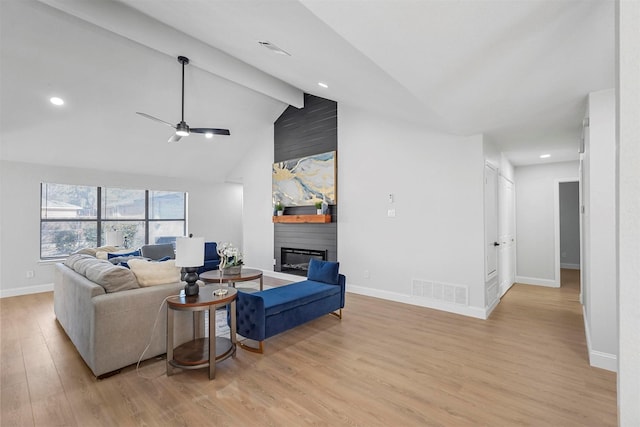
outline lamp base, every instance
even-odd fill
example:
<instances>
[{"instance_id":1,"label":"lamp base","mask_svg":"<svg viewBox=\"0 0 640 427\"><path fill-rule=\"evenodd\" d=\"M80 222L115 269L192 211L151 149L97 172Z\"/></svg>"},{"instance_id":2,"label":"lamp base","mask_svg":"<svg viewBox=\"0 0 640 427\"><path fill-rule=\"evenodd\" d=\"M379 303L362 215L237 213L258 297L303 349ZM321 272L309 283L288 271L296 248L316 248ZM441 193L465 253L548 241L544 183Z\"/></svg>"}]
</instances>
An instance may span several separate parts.
<instances>
[{"instance_id":1,"label":"lamp base","mask_svg":"<svg viewBox=\"0 0 640 427\"><path fill-rule=\"evenodd\" d=\"M185 293L185 296L197 296L199 293L199 287L196 283L200 276L197 273L198 267L185 267L184 269L186 273L183 280L187 283L184 289Z\"/></svg>"}]
</instances>

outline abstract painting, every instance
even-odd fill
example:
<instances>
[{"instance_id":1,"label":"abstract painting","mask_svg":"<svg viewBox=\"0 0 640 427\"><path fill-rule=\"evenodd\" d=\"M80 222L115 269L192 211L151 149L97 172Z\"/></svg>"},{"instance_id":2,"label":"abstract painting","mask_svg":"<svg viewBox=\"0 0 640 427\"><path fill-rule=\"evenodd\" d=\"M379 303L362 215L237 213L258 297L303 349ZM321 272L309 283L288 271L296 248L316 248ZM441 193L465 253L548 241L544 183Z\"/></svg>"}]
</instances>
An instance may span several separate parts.
<instances>
[{"instance_id":1,"label":"abstract painting","mask_svg":"<svg viewBox=\"0 0 640 427\"><path fill-rule=\"evenodd\" d=\"M329 204L335 204L336 200L336 151L273 163L272 191L274 204L278 202L285 206L308 206L324 200Z\"/></svg>"}]
</instances>

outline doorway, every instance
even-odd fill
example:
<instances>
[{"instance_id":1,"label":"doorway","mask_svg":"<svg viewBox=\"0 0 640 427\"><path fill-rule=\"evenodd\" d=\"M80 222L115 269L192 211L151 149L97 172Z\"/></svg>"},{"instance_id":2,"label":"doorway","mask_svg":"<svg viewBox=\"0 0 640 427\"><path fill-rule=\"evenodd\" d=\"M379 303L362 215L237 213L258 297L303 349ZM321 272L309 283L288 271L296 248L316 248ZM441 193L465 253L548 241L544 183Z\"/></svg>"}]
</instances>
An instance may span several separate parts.
<instances>
[{"instance_id":1,"label":"doorway","mask_svg":"<svg viewBox=\"0 0 640 427\"><path fill-rule=\"evenodd\" d=\"M498 235L498 173L497 168L486 162L484 176L485 180L484 187L484 209L485 253L485 290L486 306L491 311L499 301L498 266L498 249L500 245Z\"/></svg>"},{"instance_id":2,"label":"doorway","mask_svg":"<svg viewBox=\"0 0 640 427\"><path fill-rule=\"evenodd\" d=\"M498 235L500 245L498 253L498 267L499 297L501 298L510 288L515 282L516 249L515 240L515 203L514 186L513 182L501 175L499 179L499 212Z\"/></svg>"},{"instance_id":3,"label":"doorway","mask_svg":"<svg viewBox=\"0 0 640 427\"><path fill-rule=\"evenodd\" d=\"M576 275L579 280L581 265L581 236L580 213L580 185L578 179L566 179L557 181L555 222L556 224L555 242L556 246L556 276L558 283L562 286L562 275L568 273L572 276Z\"/></svg>"}]
</instances>

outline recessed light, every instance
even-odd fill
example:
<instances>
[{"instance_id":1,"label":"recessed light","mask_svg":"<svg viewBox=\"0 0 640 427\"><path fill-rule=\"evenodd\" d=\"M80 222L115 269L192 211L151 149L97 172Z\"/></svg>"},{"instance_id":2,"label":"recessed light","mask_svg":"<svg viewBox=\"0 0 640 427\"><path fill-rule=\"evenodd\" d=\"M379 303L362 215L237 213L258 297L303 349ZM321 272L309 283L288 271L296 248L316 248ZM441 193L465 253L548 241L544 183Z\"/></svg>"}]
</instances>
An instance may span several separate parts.
<instances>
[{"instance_id":1,"label":"recessed light","mask_svg":"<svg viewBox=\"0 0 640 427\"><path fill-rule=\"evenodd\" d=\"M57 106L60 106L64 104L64 100L58 97L51 97L50 100L51 103Z\"/></svg>"},{"instance_id":2,"label":"recessed light","mask_svg":"<svg viewBox=\"0 0 640 427\"><path fill-rule=\"evenodd\" d=\"M542 159L548 158L552 156L549 154L543 154L539 156Z\"/></svg>"},{"instance_id":3,"label":"recessed light","mask_svg":"<svg viewBox=\"0 0 640 427\"><path fill-rule=\"evenodd\" d=\"M318 85L321 87L326 89L327 87L328 89L328 85L327 84L323 82L319 82Z\"/></svg>"},{"instance_id":4,"label":"recessed light","mask_svg":"<svg viewBox=\"0 0 640 427\"><path fill-rule=\"evenodd\" d=\"M208 132L206 134L205 132L205 137L209 139L213 138L213 133L209 132Z\"/></svg>"}]
</instances>

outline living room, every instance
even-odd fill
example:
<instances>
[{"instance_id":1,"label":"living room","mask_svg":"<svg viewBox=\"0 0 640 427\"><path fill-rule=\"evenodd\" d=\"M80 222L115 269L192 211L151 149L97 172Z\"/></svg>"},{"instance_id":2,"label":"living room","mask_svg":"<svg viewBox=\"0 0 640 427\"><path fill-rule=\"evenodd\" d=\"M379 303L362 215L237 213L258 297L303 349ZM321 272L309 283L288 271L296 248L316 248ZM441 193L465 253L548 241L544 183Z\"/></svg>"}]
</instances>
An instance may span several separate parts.
<instances>
[{"instance_id":1,"label":"living room","mask_svg":"<svg viewBox=\"0 0 640 427\"><path fill-rule=\"evenodd\" d=\"M188 231L209 240L236 242L243 250L248 266L273 271L273 237L271 185L271 166L273 162L273 124L288 105L285 101L230 81L194 67L187 74L186 119L191 123L231 128L231 138L216 137L211 141L194 134L177 144L167 144L167 128L134 115L137 110L173 121L179 114L179 67L175 58L39 2L3 2L2 55L3 124L2 129L2 297L51 290L53 265L39 260L40 183L47 182L188 192ZM483 201L484 166L488 157L504 170L510 169L508 157L501 156L495 140L477 132L462 137L424 124L431 118L423 105L401 105L410 98L390 94L385 109L338 101L338 203L340 207L338 250L342 268L352 292L412 303L411 279L416 277L469 287L469 306L463 314L481 318L489 316L485 289ZM55 110L45 103L49 94L85 80L83 99L71 97L64 108ZM184 53L198 65L198 50L176 38ZM330 93L314 87L313 94L331 99ZM11 23L15 16L29 16L18 26ZM382 92L402 92L398 82ZM42 50L56 52L43 59L38 54ZM302 90L292 96L301 107ZM43 80L36 71L46 69L49 77ZM420 120L402 115L411 109ZM614 87L613 80L609 86L590 88L594 91ZM224 99L210 105L205 98ZM386 215L393 208L396 217ZM397 115L387 113L396 107Z\"/></svg>"}]
</instances>

